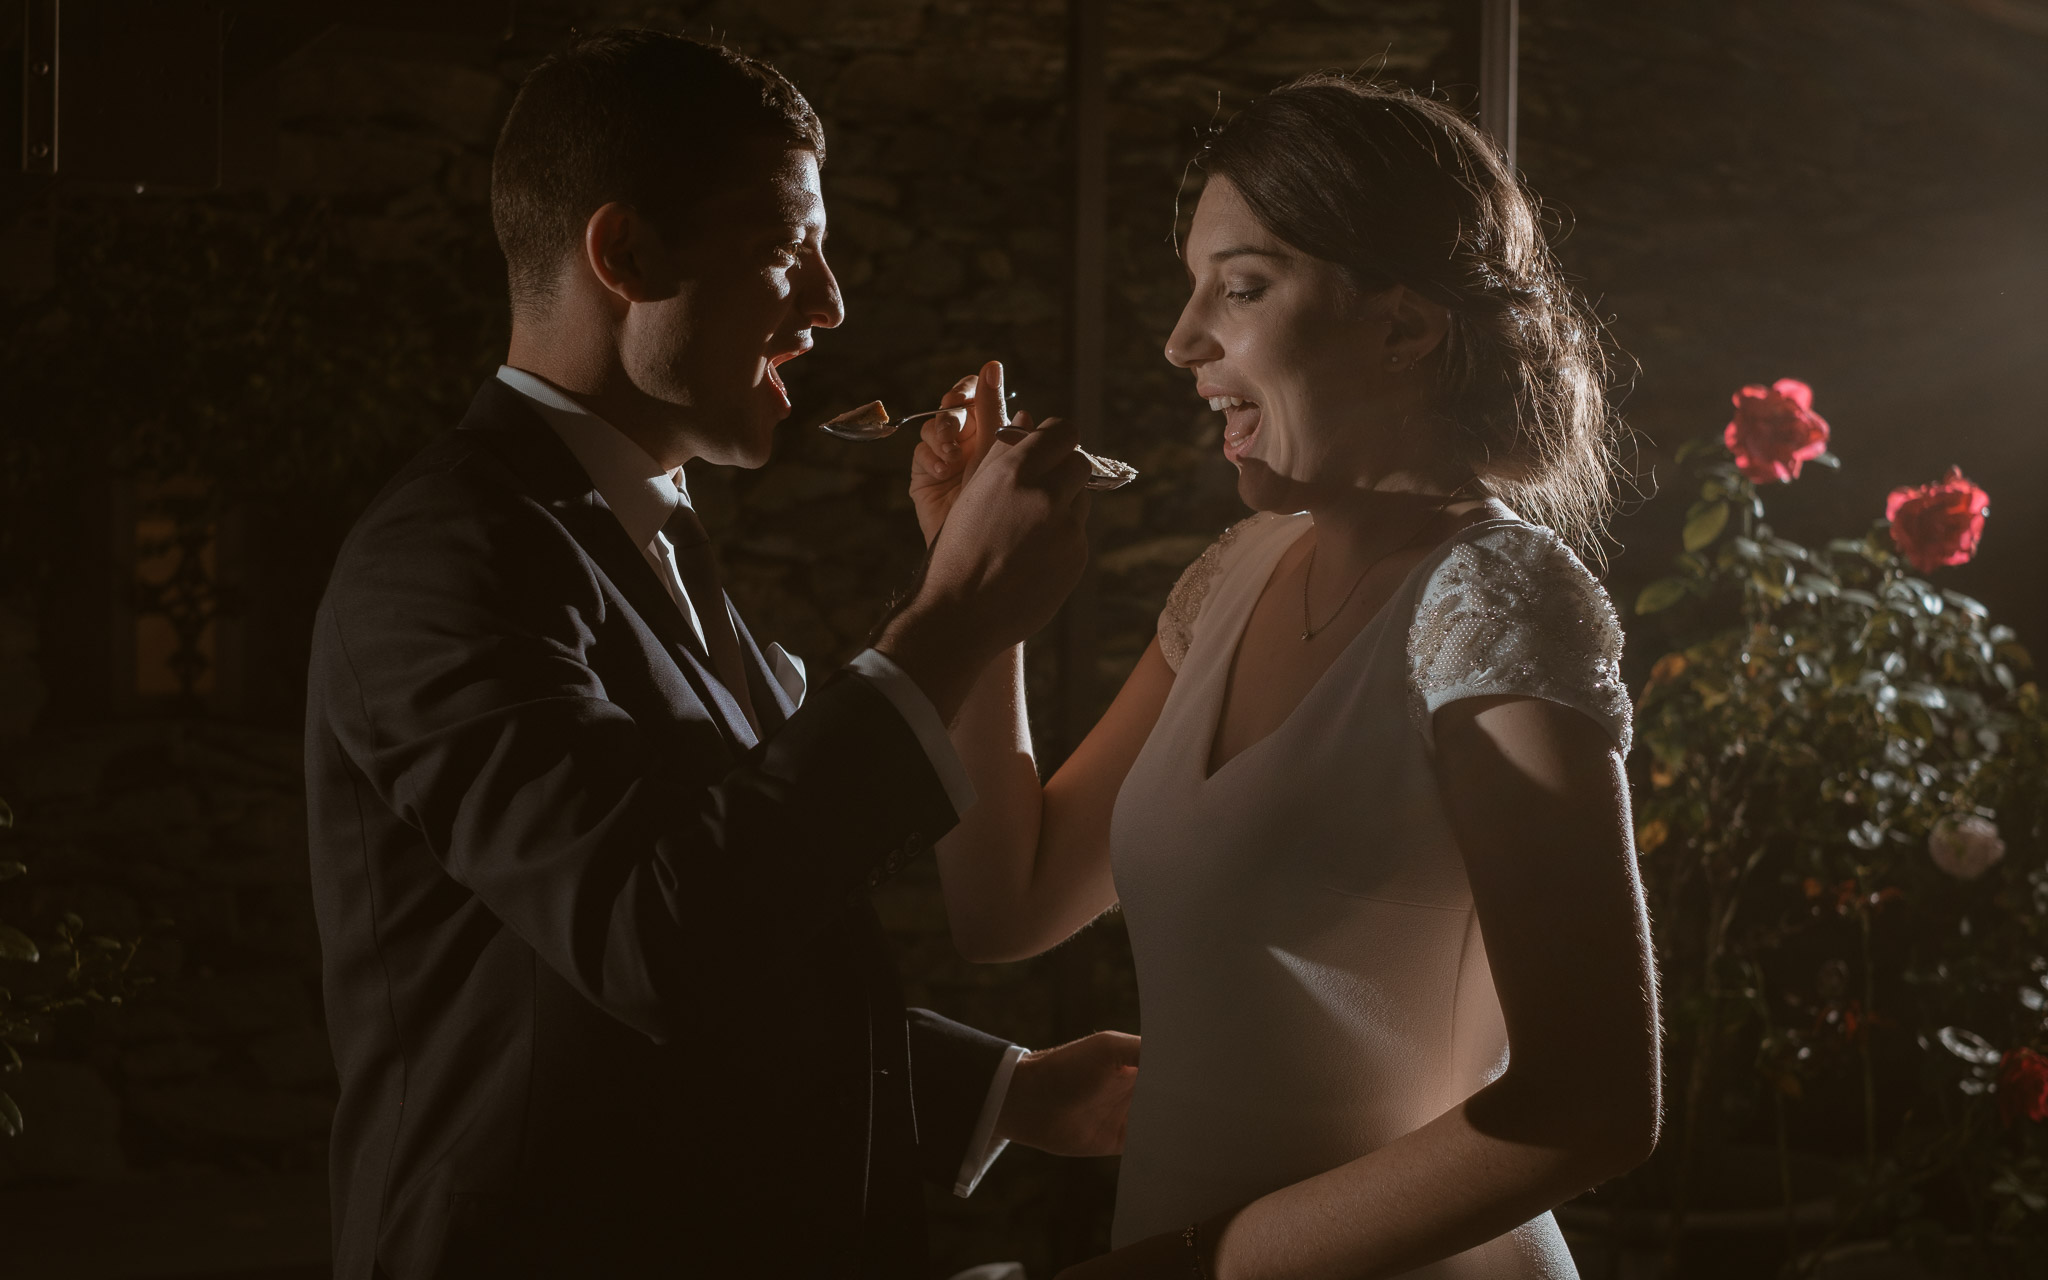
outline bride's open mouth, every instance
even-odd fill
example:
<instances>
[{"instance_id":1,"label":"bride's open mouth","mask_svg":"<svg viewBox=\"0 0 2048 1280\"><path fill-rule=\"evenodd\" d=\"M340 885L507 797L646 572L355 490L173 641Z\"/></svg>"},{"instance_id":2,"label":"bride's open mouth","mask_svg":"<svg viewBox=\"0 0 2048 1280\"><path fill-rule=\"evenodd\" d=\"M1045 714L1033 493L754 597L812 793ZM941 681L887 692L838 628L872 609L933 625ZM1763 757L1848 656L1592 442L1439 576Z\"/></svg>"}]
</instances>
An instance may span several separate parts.
<instances>
[{"instance_id":1,"label":"bride's open mouth","mask_svg":"<svg viewBox=\"0 0 2048 1280\"><path fill-rule=\"evenodd\" d=\"M1225 413L1224 448L1225 458L1234 465L1249 451L1258 433L1262 419L1261 407L1255 402L1232 396L1211 396L1209 402L1211 407Z\"/></svg>"}]
</instances>

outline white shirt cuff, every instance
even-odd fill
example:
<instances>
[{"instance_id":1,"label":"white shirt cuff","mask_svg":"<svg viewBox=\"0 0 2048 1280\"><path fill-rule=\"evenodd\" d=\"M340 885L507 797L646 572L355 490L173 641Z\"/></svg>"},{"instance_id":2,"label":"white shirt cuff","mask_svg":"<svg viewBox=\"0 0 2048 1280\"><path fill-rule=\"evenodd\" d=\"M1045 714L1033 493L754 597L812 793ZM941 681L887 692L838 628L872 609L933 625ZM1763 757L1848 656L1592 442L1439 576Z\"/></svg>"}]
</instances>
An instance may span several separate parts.
<instances>
[{"instance_id":1,"label":"white shirt cuff","mask_svg":"<svg viewBox=\"0 0 2048 1280\"><path fill-rule=\"evenodd\" d=\"M956 1179L954 1195L964 1198L970 1196L982 1178L1008 1144L1008 1139L996 1139L995 1130L1017 1064L1027 1051L1020 1046L1012 1045L1006 1051L998 1066Z\"/></svg>"},{"instance_id":2,"label":"white shirt cuff","mask_svg":"<svg viewBox=\"0 0 2048 1280\"><path fill-rule=\"evenodd\" d=\"M958 816L973 806L976 796L965 767L935 706L905 671L880 651L869 647L851 660L849 668L872 683L895 707L917 737L938 776Z\"/></svg>"}]
</instances>

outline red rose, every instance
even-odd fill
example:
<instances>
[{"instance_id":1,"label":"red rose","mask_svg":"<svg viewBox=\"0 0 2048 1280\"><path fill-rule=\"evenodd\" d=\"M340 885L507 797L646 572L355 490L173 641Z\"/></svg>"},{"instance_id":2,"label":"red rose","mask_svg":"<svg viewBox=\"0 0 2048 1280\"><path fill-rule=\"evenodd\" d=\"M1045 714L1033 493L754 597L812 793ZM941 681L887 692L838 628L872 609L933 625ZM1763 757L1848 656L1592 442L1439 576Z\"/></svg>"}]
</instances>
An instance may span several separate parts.
<instances>
[{"instance_id":1,"label":"red rose","mask_svg":"<svg viewBox=\"0 0 2048 1280\"><path fill-rule=\"evenodd\" d=\"M1922 573L1931 573L1938 567L1964 564L1975 555L1989 511L1988 494L1966 479L1958 468L1952 467L1947 477L1932 485L1894 489L1887 500L1886 517L1891 523L1891 538L1901 554Z\"/></svg>"},{"instance_id":2,"label":"red rose","mask_svg":"<svg viewBox=\"0 0 2048 1280\"><path fill-rule=\"evenodd\" d=\"M2001 1058L1997 1086L2001 1115L2006 1125L2015 1124L2022 1118L2038 1122L2048 1119L2048 1058L2028 1047L2007 1051Z\"/></svg>"},{"instance_id":3,"label":"red rose","mask_svg":"<svg viewBox=\"0 0 2048 1280\"><path fill-rule=\"evenodd\" d=\"M1755 483L1785 482L1798 477L1802 463L1825 454L1830 432L1827 422L1811 411L1812 391L1808 385L1793 379L1780 379L1769 388L1753 385L1745 386L1732 398L1737 412L1725 429L1724 442L1742 473Z\"/></svg>"}]
</instances>

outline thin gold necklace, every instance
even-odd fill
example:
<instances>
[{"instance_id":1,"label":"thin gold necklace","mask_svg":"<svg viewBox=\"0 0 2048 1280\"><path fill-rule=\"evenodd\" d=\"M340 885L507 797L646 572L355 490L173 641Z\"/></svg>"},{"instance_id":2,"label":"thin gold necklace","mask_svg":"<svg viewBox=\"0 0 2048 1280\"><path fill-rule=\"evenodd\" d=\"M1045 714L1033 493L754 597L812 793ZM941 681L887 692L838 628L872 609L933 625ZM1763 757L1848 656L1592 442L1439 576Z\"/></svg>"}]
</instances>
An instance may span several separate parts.
<instances>
[{"instance_id":1,"label":"thin gold necklace","mask_svg":"<svg viewBox=\"0 0 2048 1280\"><path fill-rule=\"evenodd\" d=\"M1349 604L1367 576L1391 555L1413 543L1450 504L1462 489L1462 485L1443 498L1406 539L1390 548L1367 564L1344 595L1332 615L1320 626L1311 625L1310 600L1310 584L1318 544L1312 544L1304 576L1302 599L1303 628L1299 639L1306 643L1334 623Z\"/></svg>"}]
</instances>

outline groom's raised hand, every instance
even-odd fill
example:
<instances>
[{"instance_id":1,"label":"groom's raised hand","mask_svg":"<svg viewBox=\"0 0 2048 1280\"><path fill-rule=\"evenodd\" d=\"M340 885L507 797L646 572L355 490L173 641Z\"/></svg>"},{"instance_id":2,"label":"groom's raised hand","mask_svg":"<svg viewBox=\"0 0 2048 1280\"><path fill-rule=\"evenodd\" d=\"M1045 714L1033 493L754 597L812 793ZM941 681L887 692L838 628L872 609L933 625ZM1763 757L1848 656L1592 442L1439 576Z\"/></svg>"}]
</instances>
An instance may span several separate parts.
<instances>
[{"instance_id":1,"label":"groom's raised hand","mask_svg":"<svg viewBox=\"0 0 2048 1280\"><path fill-rule=\"evenodd\" d=\"M1023 424L1011 428L988 416L1000 405L1000 366L991 362L982 372L971 409L981 450L972 472L945 498L944 535L934 543L918 593L886 627L876 646L912 678L949 723L989 659L1045 626L1072 588L1086 565L1087 464L1078 452L1079 434L1072 424L1051 420L1034 430Z\"/></svg>"},{"instance_id":2,"label":"groom's raised hand","mask_svg":"<svg viewBox=\"0 0 2048 1280\"><path fill-rule=\"evenodd\" d=\"M1052 1049L1025 1054L1016 1067L996 1125L997 1136L1056 1155L1089 1156L1118 1154L1123 1150L1126 1119L1138 1072L1140 1037L1106 1030Z\"/></svg>"}]
</instances>

